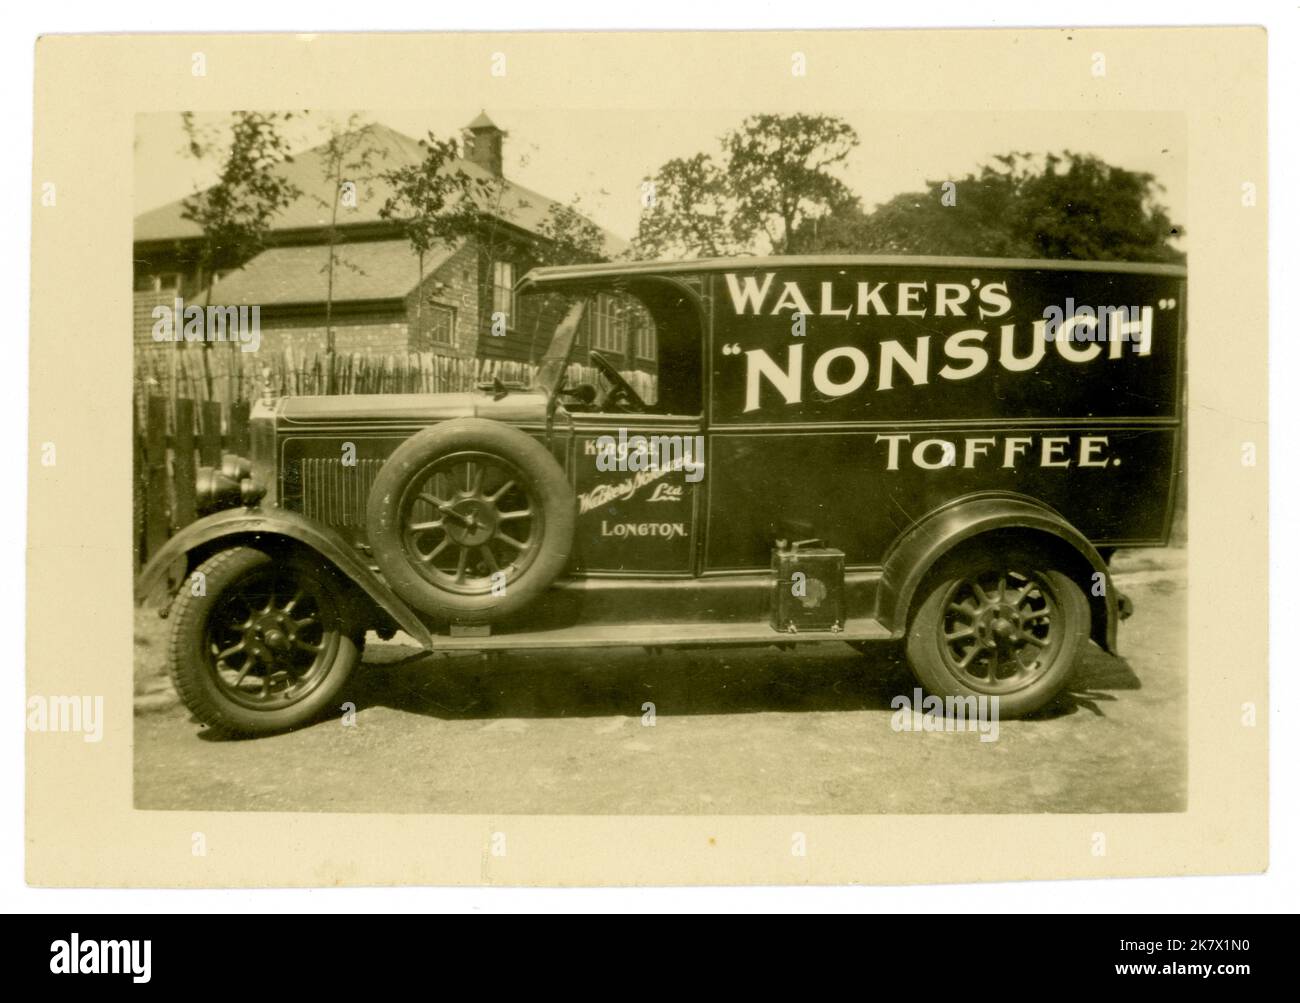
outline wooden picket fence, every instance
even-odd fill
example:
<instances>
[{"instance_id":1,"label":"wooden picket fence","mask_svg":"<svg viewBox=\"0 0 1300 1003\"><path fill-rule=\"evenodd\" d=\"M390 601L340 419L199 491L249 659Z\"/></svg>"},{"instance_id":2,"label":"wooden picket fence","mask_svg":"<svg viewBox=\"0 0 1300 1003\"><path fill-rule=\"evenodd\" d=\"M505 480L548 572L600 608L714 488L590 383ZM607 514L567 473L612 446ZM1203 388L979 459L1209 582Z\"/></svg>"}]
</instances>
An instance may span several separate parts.
<instances>
[{"instance_id":1,"label":"wooden picket fence","mask_svg":"<svg viewBox=\"0 0 1300 1003\"><path fill-rule=\"evenodd\" d=\"M463 392L496 378L508 383L529 383L536 367L517 361L451 357L427 352L380 355L355 353L335 355L332 364L324 353L285 351L250 355L220 344L210 350L202 348L157 350L139 353L136 370L137 396L152 394L197 400L219 400L227 403L272 397L334 394Z\"/></svg>"},{"instance_id":2,"label":"wooden picket fence","mask_svg":"<svg viewBox=\"0 0 1300 1003\"><path fill-rule=\"evenodd\" d=\"M249 418L252 400L275 397L325 394L327 387L345 394L463 392L498 378L504 383L530 384L536 367L520 362L445 357L422 352L399 356L337 356L332 381L328 377L329 368L323 355L295 356L288 352L247 365L238 352L195 350L177 351L174 356L159 352L141 353L136 369L134 424L134 552L137 569L173 534L195 519L195 479L198 466L217 466L224 452L249 456ZM645 398L653 400L653 381L642 374L629 372L628 377ZM595 370L574 364L569 370L569 382L596 382Z\"/></svg>"},{"instance_id":3,"label":"wooden picket fence","mask_svg":"<svg viewBox=\"0 0 1300 1003\"><path fill-rule=\"evenodd\" d=\"M137 399L134 418L134 552L137 569L177 530L195 520L195 480L198 465L218 466L223 452L247 454L250 405L246 400L228 404L214 400L199 400L151 394Z\"/></svg>"}]
</instances>

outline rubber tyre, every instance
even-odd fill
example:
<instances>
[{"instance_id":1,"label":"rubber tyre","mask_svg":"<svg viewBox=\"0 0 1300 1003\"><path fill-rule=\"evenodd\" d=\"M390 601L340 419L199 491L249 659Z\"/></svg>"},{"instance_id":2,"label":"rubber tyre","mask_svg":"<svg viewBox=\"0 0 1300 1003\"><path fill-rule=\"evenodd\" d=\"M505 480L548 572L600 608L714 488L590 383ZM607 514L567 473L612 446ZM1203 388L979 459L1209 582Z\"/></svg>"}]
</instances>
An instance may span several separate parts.
<instances>
[{"instance_id":1,"label":"rubber tyre","mask_svg":"<svg viewBox=\"0 0 1300 1003\"><path fill-rule=\"evenodd\" d=\"M193 596L187 582L175 599L171 613L172 629L168 654L169 672L178 695L195 717L219 733L235 736L254 736L278 733L309 724L331 708L359 660L365 631L350 620L347 591L330 568L299 555L272 555L252 547L236 547L215 554L195 569L204 575L205 595ZM333 607L326 615L326 629L337 635L337 646L319 681L301 700L280 708L253 710L230 699L214 680L208 636L209 618L219 607L226 592L253 575L271 569L307 577Z\"/></svg>"},{"instance_id":2,"label":"rubber tyre","mask_svg":"<svg viewBox=\"0 0 1300 1003\"><path fill-rule=\"evenodd\" d=\"M906 637L906 657L916 678L929 693L941 698L989 695L991 691L973 686L954 672L945 659L942 648L944 603L952 587L982 573L1004 569L1028 572L1050 591L1058 612L1058 643L1045 672L1022 688L1009 692L998 692L1000 718L1013 718L1027 715L1048 705L1068 683L1077 661L1089 641L1091 608L1083 592L1072 578L1049 565L1042 556L1029 552L1011 552L1004 554L947 563L928 578L917 592L921 596Z\"/></svg>"},{"instance_id":3,"label":"rubber tyre","mask_svg":"<svg viewBox=\"0 0 1300 1003\"><path fill-rule=\"evenodd\" d=\"M398 595L427 615L443 623L482 624L506 618L535 602L568 567L576 526L576 499L564 470L544 445L519 429L488 419L467 418L448 421L417 433L396 449L381 469L369 494L366 520L370 549L386 580ZM527 566L507 582L506 595L494 595L488 587L472 594L449 591L429 581L414 568L402 541L402 500L413 479L418 478L437 460L459 453L482 453L503 459L517 470L539 507L540 541Z\"/></svg>"}]
</instances>

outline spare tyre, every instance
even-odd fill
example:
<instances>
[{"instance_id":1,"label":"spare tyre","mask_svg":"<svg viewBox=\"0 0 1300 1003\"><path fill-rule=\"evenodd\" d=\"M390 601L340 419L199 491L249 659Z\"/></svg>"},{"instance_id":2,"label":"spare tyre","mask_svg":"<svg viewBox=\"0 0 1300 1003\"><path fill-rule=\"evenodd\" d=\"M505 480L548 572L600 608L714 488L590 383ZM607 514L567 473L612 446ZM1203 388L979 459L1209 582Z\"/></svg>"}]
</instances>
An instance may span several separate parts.
<instances>
[{"instance_id":1,"label":"spare tyre","mask_svg":"<svg viewBox=\"0 0 1300 1003\"><path fill-rule=\"evenodd\" d=\"M567 567L575 531L576 501L562 467L544 446L521 430L487 419L467 418L452 420L417 433L396 449L380 470L368 497L367 530L372 553L388 583L401 597L426 614L448 623L480 624L506 617L536 600Z\"/></svg>"}]
</instances>

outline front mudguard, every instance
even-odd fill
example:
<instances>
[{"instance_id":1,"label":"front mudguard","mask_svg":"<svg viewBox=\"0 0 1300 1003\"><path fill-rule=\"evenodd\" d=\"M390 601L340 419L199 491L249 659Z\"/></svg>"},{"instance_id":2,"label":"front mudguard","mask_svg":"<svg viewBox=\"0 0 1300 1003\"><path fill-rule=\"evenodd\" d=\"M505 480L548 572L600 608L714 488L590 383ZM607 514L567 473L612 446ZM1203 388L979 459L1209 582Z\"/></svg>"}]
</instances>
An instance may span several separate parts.
<instances>
[{"instance_id":1,"label":"front mudguard","mask_svg":"<svg viewBox=\"0 0 1300 1003\"><path fill-rule=\"evenodd\" d=\"M406 632L427 648L432 646L432 637L426 625L365 563L353 548L334 531L297 513L280 509L265 511L257 507L240 507L219 512L193 522L174 535L149 561L135 580L135 600L141 606L164 588L169 598L179 588L190 569L190 555L197 550L205 554L226 546L291 542L314 552L334 567L385 612Z\"/></svg>"}]
</instances>

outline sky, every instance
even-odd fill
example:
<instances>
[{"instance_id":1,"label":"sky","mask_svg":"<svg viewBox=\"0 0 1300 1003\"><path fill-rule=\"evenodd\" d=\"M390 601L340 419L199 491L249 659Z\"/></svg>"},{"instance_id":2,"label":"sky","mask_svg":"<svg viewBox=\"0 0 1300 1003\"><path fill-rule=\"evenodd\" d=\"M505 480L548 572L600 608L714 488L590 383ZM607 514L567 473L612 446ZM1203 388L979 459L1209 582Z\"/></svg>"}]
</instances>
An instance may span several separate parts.
<instances>
[{"instance_id":1,"label":"sky","mask_svg":"<svg viewBox=\"0 0 1300 1003\"><path fill-rule=\"evenodd\" d=\"M1175 222L1187 224L1185 125L1181 115L1157 112L1090 113L911 110L831 107L816 110L844 118L857 132L861 141L838 174L869 208L902 192L922 189L926 182L961 178L995 155L1013 150L1038 153L1065 150L1095 154L1113 165L1153 173L1166 190L1163 199ZM563 203L578 197L587 214L617 235L630 239L638 225L642 179L667 160L703 152L718 154L720 136L760 109L536 110L467 106L432 109L379 109L359 112L363 121L378 121L418 139L431 130L440 137L454 135L483 109L506 132L504 172L512 180ZM135 147L136 214L185 196L214 179L214 166L197 163L185 153L179 113L139 115ZM320 143L330 120L347 121L349 111L308 113L288 136L297 151Z\"/></svg>"}]
</instances>

